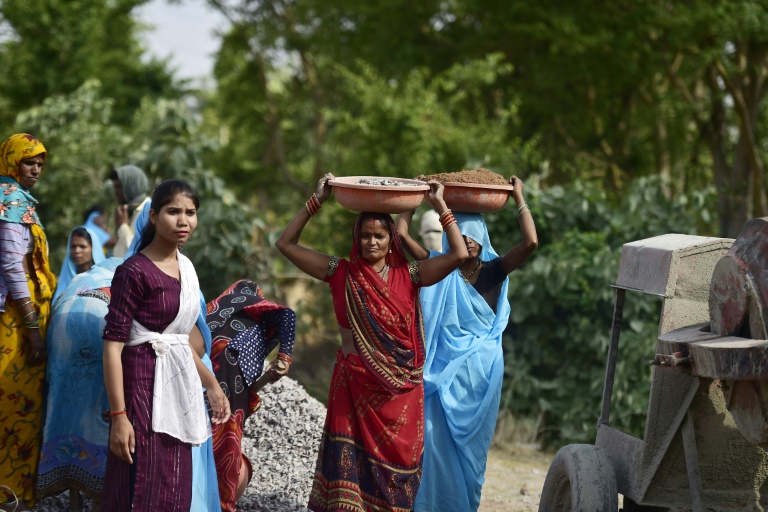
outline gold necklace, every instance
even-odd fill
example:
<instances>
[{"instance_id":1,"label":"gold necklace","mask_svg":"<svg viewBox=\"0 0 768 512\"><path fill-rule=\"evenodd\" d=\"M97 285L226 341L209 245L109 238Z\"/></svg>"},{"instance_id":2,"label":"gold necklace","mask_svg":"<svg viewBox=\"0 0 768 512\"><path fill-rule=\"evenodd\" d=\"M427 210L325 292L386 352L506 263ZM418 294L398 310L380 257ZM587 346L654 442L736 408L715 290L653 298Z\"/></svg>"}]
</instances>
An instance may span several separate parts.
<instances>
[{"instance_id":1,"label":"gold necklace","mask_svg":"<svg viewBox=\"0 0 768 512\"><path fill-rule=\"evenodd\" d=\"M480 260L479 259L475 267L472 271L468 276L464 274L463 270L460 269L460 271L465 282L465 283L469 283L470 280L474 274L478 269L482 267L482 261Z\"/></svg>"}]
</instances>

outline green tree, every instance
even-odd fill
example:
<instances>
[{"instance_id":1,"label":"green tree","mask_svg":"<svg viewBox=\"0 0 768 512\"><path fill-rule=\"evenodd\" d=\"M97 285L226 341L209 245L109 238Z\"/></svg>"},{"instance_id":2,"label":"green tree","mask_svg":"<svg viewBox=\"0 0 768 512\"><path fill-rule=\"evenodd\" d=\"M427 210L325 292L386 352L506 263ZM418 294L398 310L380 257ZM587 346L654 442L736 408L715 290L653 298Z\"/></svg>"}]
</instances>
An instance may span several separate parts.
<instances>
[{"instance_id":1,"label":"green tree","mask_svg":"<svg viewBox=\"0 0 768 512\"><path fill-rule=\"evenodd\" d=\"M133 119L130 130L112 123L112 100L103 98L98 82L88 81L72 94L47 98L42 105L20 113L16 121L16 129L39 135L49 152L44 175L34 193L40 203L39 212L50 241L53 269L59 269L66 252L66 242L70 230L83 222L83 213L94 203L104 204L109 212L114 205L112 187L107 178L108 171L115 165L130 162L143 167L153 183L170 178L186 179L195 187L201 198L199 227L186 250L196 265L202 289L208 298L214 298L236 279L249 278L260 282L267 292L274 294L275 290L266 278L270 271L268 264L271 249L266 247L264 216L239 203L221 179L203 165L205 154L216 150L217 142L201 132L195 111L184 101L145 99Z\"/></svg>"},{"instance_id":2,"label":"green tree","mask_svg":"<svg viewBox=\"0 0 768 512\"><path fill-rule=\"evenodd\" d=\"M51 95L72 93L88 79L100 79L106 97L114 98L113 121L124 123L129 120L145 95L179 97L179 87L175 84L166 62L154 59L143 62L144 50L137 39L141 28L131 15L135 8L143 4L148 0L4 0L0 5L0 22L5 30L5 37L0 45L0 66L4 71L0 84L0 117L11 122L17 112L41 103Z\"/></svg>"},{"instance_id":3,"label":"green tree","mask_svg":"<svg viewBox=\"0 0 768 512\"><path fill-rule=\"evenodd\" d=\"M306 165L327 168L326 148L336 146L331 136L337 111L346 112L350 99L342 78L330 71L336 66L356 73L368 67L386 83L404 83L416 70L432 78L466 62L482 61L489 55L502 55L499 65L514 69L482 87L477 113L487 123L497 123L501 105L515 104L521 122L500 143L535 142L548 163L547 184L566 183L575 179L598 179L619 200L635 177L659 174L667 198L714 183L718 186L718 230L721 235L735 236L748 218L766 214L766 199L763 101L768 65L766 15L768 4L762 0L699 2L613 2L546 0L540 2L475 0L411 2L383 2L208 0L230 16L233 30L226 35L220 57L222 91L229 104L236 98L253 98L252 105L239 115L255 116L265 137L255 142L261 165L286 162L286 155L298 147L311 149L316 156ZM279 105L279 91L266 87L276 81L286 87L294 110ZM305 140L282 138L287 127L307 136ZM446 115L455 121L458 106L445 103ZM259 77L250 84L244 76Z\"/></svg>"},{"instance_id":4,"label":"green tree","mask_svg":"<svg viewBox=\"0 0 768 512\"><path fill-rule=\"evenodd\" d=\"M611 285L615 283L622 244L671 232L696 234L694 226L711 222L709 212L716 200L714 189L677 196L674 201L664 197L662 180L656 176L635 180L620 205L613 204L603 190L593 184L576 183L569 187L553 186L543 190L531 181L527 200L535 217L540 245L529 261L510 276L509 297L512 308L509 327L504 336L506 371L501 405L518 415L541 417L541 442L552 447L568 442L594 442L600 408L605 363L613 313L614 295ZM625 302L617 376L614 390L611 424L640 438L644 429L650 382L650 370L646 362L653 358L660 318L661 300L641 294L632 294ZM495 242L497 251L512 246L519 237L517 223L509 223L510 212L490 215L488 221L492 240L504 240L505 246Z\"/></svg>"}]
</instances>

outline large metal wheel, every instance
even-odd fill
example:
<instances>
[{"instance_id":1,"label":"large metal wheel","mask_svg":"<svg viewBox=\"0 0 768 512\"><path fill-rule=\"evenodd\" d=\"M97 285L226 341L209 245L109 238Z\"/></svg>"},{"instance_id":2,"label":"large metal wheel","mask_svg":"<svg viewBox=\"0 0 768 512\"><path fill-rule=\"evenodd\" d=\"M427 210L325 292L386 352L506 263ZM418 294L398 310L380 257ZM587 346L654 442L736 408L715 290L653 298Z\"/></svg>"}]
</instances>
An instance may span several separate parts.
<instances>
[{"instance_id":1,"label":"large metal wheel","mask_svg":"<svg viewBox=\"0 0 768 512\"><path fill-rule=\"evenodd\" d=\"M606 455L598 448L592 445L578 444L565 446L558 451L549 468L542 491L539 512L616 512L618 508L618 496L614 471L612 466Z\"/></svg>"}]
</instances>

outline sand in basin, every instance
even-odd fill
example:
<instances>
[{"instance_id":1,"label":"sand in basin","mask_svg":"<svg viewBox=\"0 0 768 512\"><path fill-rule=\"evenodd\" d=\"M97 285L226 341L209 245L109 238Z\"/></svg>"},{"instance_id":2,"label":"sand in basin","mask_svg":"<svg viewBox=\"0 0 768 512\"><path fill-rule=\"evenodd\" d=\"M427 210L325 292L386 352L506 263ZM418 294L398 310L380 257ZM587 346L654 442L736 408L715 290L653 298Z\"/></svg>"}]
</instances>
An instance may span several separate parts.
<instances>
[{"instance_id":1,"label":"sand in basin","mask_svg":"<svg viewBox=\"0 0 768 512\"><path fill-rule=\"evenodd\" d=\"M470 170L465 170L458 172L432 174L430 175L418 175L415 179L424 181L433 180L444 182L465 183L491 185L509 185L507 179L501 175L485 168Z\"/></svg>"}]
</instances>

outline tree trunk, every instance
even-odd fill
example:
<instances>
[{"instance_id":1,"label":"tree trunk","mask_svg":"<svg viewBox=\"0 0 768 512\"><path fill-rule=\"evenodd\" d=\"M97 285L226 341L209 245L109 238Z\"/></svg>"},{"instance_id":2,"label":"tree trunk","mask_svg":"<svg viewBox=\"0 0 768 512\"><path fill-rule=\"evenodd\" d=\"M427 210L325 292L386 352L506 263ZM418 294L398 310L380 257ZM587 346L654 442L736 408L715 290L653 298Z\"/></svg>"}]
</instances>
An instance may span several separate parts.
<instances>
[{"instance_id":1,"label":"tree trunk","mask_svg":"<svg viewBox=\"0 0 768 512\"><path fill-rule=\"evenodd\" d=\"M719 199L718 211L720 222L720 236L731 238L736 238L753 215L752 200L752 183L749 156L749 143L742 135L734 151L732 166L716 170L715 180Z\"/></svg>"}]
</instances>

